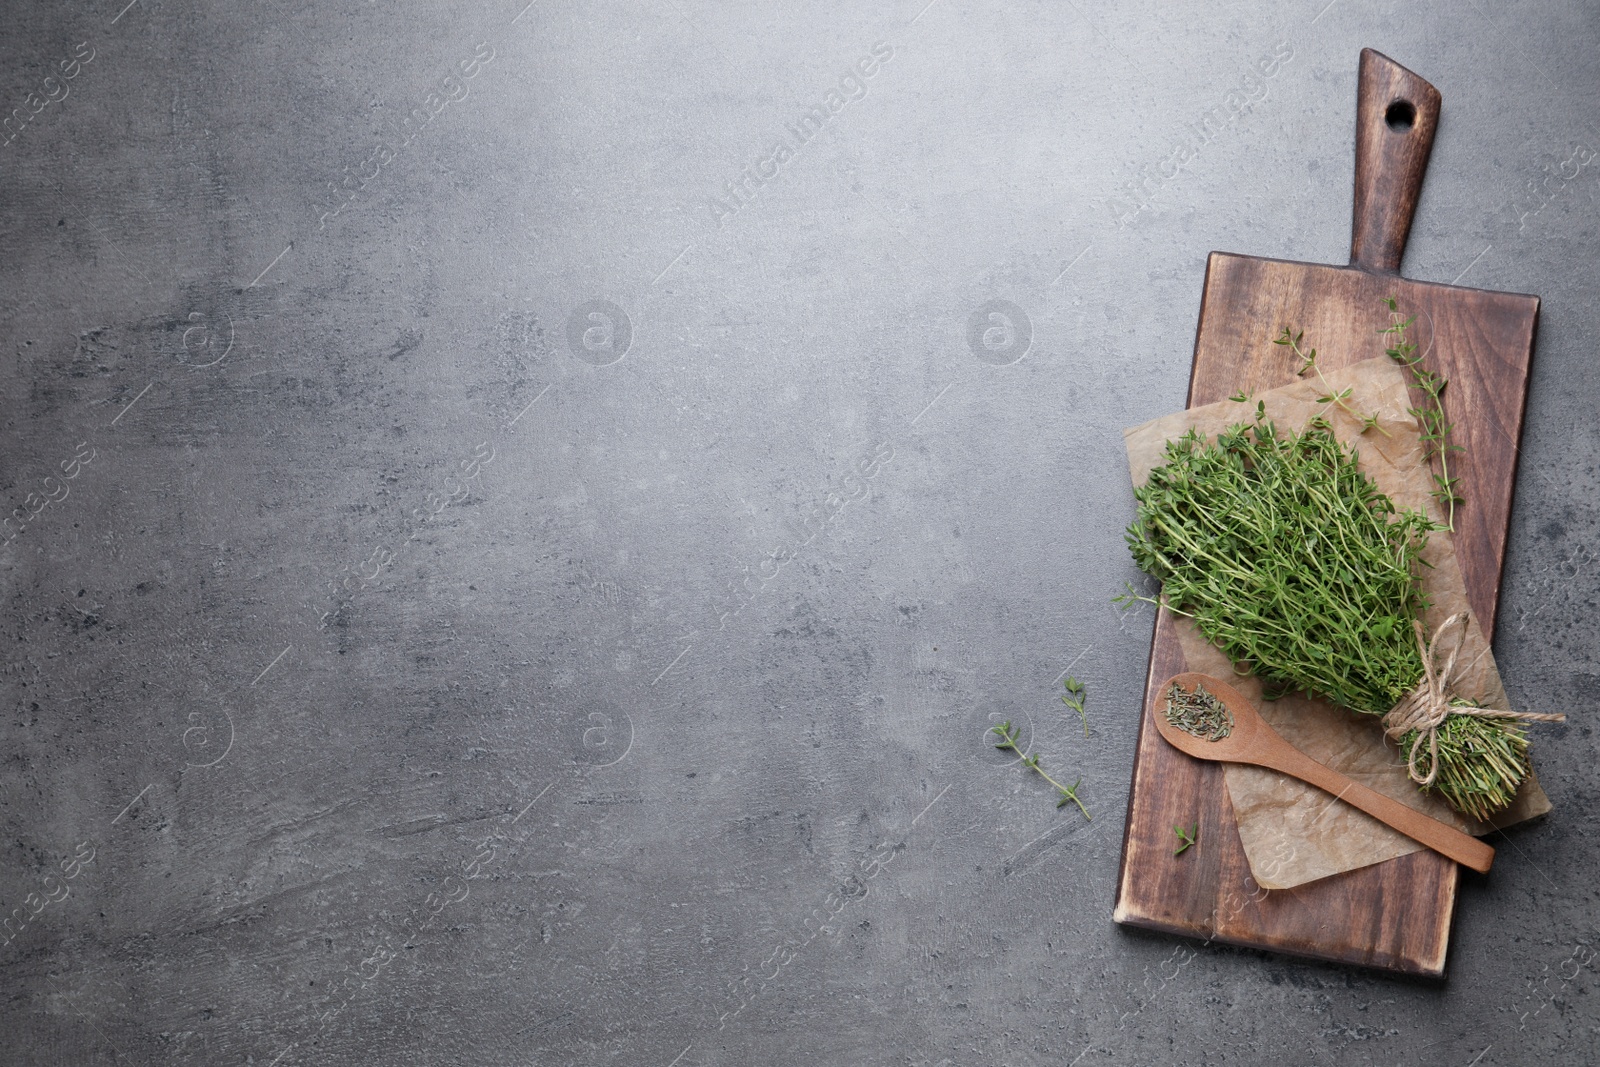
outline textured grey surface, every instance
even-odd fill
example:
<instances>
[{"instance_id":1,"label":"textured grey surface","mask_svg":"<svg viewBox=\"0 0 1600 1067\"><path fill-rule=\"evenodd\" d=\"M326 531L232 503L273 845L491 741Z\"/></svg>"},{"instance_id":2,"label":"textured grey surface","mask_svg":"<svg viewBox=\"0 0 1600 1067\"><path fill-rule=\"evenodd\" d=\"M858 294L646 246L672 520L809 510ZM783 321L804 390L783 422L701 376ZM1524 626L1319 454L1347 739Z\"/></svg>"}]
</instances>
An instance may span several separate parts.
<instances>
[{"instance_id":1,"label":"textured grey surface","mask_svg":"<svg viewBox=\"0 0 1600 1067\"><path fill-rule=\"evenodd\" d=\"M1516 1064L1593 1062L1597 1049L1591 706L1600 689L1596 318L1600 17L1590 3L1003 4L624 4L10 3L0 17L0 182L0 490L26 523L0 554L4 696L0 903L13 920L0 956L0 1059L8 1063L347 1064ZM1496 651L1517 705L1573 711L1570 726L1540 733L1539 767L1557 812L1510 835L1493 875L1466 883L1444 986L1133 933L1108 921L1151 618L1108 605L1132 571L1120 539L1131 505L1118 430L1182 405L1205 254L1214 248L1332 263L1347 256L1356 53L1370 44L1438 84L1446 107L1405 268L1413 277L1537 293L1545 298ZM997 716L1025 721L1048 766L1082 779L1089 824L983 744ZM1067 667L1090 684L1089 737L1057 697Z\"/></svg>"}]
</instances>

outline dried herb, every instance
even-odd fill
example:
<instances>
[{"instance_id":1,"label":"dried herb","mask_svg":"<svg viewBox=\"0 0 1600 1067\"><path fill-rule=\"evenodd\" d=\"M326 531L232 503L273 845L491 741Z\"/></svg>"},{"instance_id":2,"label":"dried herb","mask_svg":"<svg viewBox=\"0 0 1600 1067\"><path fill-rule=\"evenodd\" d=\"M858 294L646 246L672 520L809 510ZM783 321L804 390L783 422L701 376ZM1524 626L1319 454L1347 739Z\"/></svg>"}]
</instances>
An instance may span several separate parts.
<instances>
[{"instance_id":1,"label":"dried herb","mask_svg":"<svg viewBox=\"0 0 1600 1067\"><path fill-rule=\"evenodd\" d=\"M1168 722L1179 729L1208 741L1219 741L1231 735L1234 719L1225 704L1201 684L1197 684L1193 693L1187 692L1175 683L1169 687L1165 712Z\"/></svg>"},{"instance_id":2,"label":"dried herb","mask_svg":"<svg viewBox=\"0 0 1600 1067\"><path fill-rule=\"evenodd\" d=\"M1016 753L1021 763L1035 771L1061 794L1057 804L1058 808L1070 802L1078 806L1087 819L1092 818L1077 795L1077 790L1081 784L1081 777L1070 787L1063 786L1042 770L1040 756L1024 754L1016 743L1021 728L1014 727L1009 720L997 726L991 727L990 732L998 734L1003 740L994 746L1002 750L1009 750Z\"/></svg>"},{"instance_id":3,"label":"dried herb","mask_svg":"<svg viewBox=\"0 0 1600 1067\"><path fill-rule=\"evenodd\" d=\"M1136 492L1139 512L1126 537L1137 566L1163 583L1161 599L1173 611L1193 618L1200 632L1235 662L1247 665L1264 680L1269 696L1297 690L1318 695L1356 711L1383 716L1418 685L1425 673L1413 623L1427 606L1419 578L1420 554L1436 524L1421 512L1400 510L1361 472L1356 454L1339 443L1326 419L1314 417L1303 432L1280 434L1259 408L1254 422L1233 426L1209 444L1194 430L1167 444L1164 462ZM1514 721L1453 715L1437 729L1437 772L1429 786L1460 811L1481 819L1508 804L1528 772L1527 739ZM1399 739L1407 759L1423 732L1412 730ZM1433 771L1424 746L1422 770Z\"/></svg>"}]
</instances>

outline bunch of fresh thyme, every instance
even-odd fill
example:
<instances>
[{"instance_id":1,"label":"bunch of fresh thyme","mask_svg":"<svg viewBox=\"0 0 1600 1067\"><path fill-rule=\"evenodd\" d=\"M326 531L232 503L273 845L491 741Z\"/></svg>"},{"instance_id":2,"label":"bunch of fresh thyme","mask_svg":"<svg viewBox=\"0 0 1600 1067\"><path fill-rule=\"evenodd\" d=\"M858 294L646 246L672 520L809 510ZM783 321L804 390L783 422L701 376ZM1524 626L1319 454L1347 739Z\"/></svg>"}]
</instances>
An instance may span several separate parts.
<instances>
[{"instance_id":1,"label":"bunch of fresh thyme","mask_svg":"<svg viewBox=\"0 0 1600 1067\"><path fill-rule=\"evenodd\" d=\"M1303 432L1280 434L1259 407L1253 422L1234 426L1208 445L1194 430L1167 444L1165 461L1136 492L1139 512L1126 537L1137 566L1163 583L1162 599L1170 609L1193 618L1201 633L1234 661L1247 664L1264 680L1270 695L1302 690L1359 712L1382 716L1419 683L1425 673L1412 622L1427 607L1419 579L1419 554L1436 525L1420 512L1399 510L1359 469L1357 455L1339 443L1326 419L1314 418ZM1431 786L1458 810L1482 820L1509 803L1528 771L1527 740L1515 722L1451 715L1438 730L1438 773ZM1413 729L1399 742L1406 759L1421 735ZM1426 750L1419 757L1422 771L1429 770Z\"/></svg>"}]
</instances>

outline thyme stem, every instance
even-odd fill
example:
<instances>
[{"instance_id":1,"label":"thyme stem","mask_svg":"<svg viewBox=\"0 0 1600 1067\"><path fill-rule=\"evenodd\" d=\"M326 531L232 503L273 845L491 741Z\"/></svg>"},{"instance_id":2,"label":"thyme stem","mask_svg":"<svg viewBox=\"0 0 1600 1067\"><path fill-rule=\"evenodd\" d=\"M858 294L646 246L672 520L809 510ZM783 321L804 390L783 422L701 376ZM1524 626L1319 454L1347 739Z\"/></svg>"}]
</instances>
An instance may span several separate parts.
<instances>
[{"instance_id":1,"label":"thyme stem","mask_svg":"<svg viewBox=\"0 0 1600 1067\"><path fill-rule=\"evenodd\" d=\"M1024 754L1015 742L1020 733L1020 727L1014 727L1009 720L990 729L1004 739L995 745L997 749L1013 751L1017 756L1020 763L1030 768L1037 773L1060 793L1062 799L1058 801L1057 808L1063 806L1069 801L1076 804L1088 820L1092 818L1076 793L1082 781L1081 777L1070 787L1063 786L1042 769L1040 756Z\"/></svg>"},{"instance_id":2,"label":"thyme stem","mask_svg":"<svg viewBox=\"0 0 1600 1067\"><path fill-rule=\"evenodd\" d=\"M1379 424L1376 413L1363 416L1347 403L1352 391L1349 387L1336 393L1323 374L1317 362L1317 353L1314 348L1307 351L1301 349L1300 342L1303 338L1303 331L1294 334L1287 325L1274 343L1283 346L1288 346L1303 362L1298 372L1302 377L1309 370L1315 372L1319 381L1328 392L1318 402L1335 405L1362 423L1362 433L1374 428L1387 437L1393 436Z\"/></svg>"},{"instance_id":3,"label":"thyme stem","mask_svg":"<svg viewBox=\"0 0 1600 1067\"><path fill-rule=\"evenodd\" d=\"M1408 409L1423 425L1422 439L1426 461L1430 463L1437 457L1440 470L1433 477L1435 485L1432 495L1446 512L1446 528L1454 532L1454 517L1456 505L1465 501L1457 492L1457 478L1450 476L1448 460L1450 452L1465 451L1449 439L1454 425L1446 421L1442 401L1442 394L1448 384L1448 379L1422 366L1422 356L1416 354L1416 344L1406 340L1406 330L1416 322L1414 315L1402 320L1398 312L1398 302L1390 296L1384 301L1390 311L1391 325L1379 333L1396 335L1394 344L1385 350L1387 355L1408 369L1413 387L1419 389L1429 400L1424 407Z\"/></svg>"}]
</instances>

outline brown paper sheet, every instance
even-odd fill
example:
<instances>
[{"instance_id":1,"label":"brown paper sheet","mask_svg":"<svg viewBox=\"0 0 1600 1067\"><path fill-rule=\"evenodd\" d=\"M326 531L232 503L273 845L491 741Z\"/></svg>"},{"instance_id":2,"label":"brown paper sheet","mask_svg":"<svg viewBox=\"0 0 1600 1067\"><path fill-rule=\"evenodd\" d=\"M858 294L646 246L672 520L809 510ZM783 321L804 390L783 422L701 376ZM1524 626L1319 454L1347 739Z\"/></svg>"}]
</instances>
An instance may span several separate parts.
<instances>
[{"instance_id":1,"label":"brown paper sheet","mask_svg":"<svg viewBox=\"0 0 1600 1067\"><path fill-rule=\"evenodd\" d=\"M1251 397L1247 403L1224 401L1161 418L1124 432L1133 482L1139 487L1164 460L1164 444L1194 426L1209 439L1233 424L1252 420L1258 400L1281 430L1299 430L1316 414L1327 416L1340 440L1356 449L1363 469L1401 509L1422 509L1438 520L1441 516L1421 442L1403 369L1382 357L1332 371ZM1223 773L1253 877L1265 889L1284 889L1417 851L1423 846L1315 787L1265 769L1227 763ZM1384 739L1378 720L1298 695L1263 702L1257 678L1236 675L1227 657L1206 641L1190 620L1179 617L1177 629L1189 669L1226 680L1256 703L1265 719L1291 744L1315 759L1384 794L1469 833L1482 834L1494 828L1456 814L1443 800L1422 794L1410 780L1396 745ZM1433 566L1422 579L1432 605L1423 620L1429 636L1447 616L1470 610L1450 534L1433 533L1422 557ZM1452 688L1458 694L1504 709L1506 699L1489 645L1476 620L1470 617ZM1506 826L1550 811L1551 804L1531 774L1511 806L1497 816L1494 825ZM1381 429L1362 434L1360 420L1317 398L1349 387L1353 392L1347 403L1360 414L1378 413Z\"/></svg>"}]
</instances>

